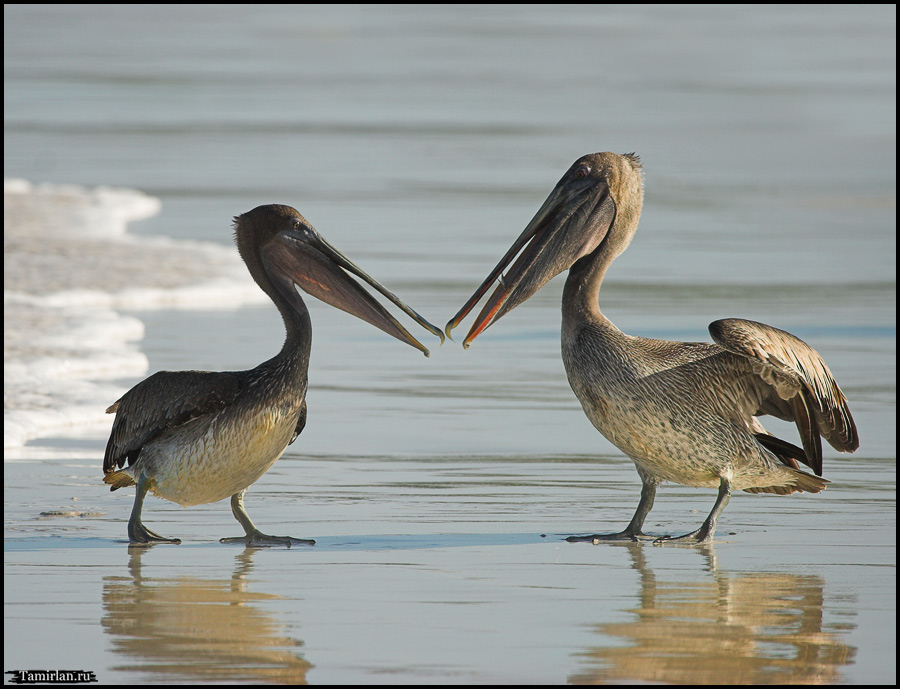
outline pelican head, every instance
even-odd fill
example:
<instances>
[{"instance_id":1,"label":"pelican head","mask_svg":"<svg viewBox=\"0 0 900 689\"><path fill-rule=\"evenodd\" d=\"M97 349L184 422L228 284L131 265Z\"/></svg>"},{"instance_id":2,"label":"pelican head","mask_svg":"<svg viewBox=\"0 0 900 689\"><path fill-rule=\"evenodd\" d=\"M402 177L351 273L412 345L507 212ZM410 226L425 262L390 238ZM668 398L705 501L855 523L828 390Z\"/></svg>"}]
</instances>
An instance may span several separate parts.
<instances>
[{"instance_id":1,"label":"pelican head","mask_svg":"<svg viewBox=\"0 0 900 689\"><path fill-rule=\"evenodd\" d=\"M633 235L640 215L643 195L642 173L639 158L633 154L621 155L605 152L586 155L578 159L562 177L529 224L473 295L446 327L448 337L499 277L499 284L482 309L463 342L465 349L487 327L533 295L555 276L572 267L580 260L603 251L610 261L625 250ZM516 259L505 275L501 274Z\"/></svg>"},{"instance_id":2,"label":"pelican head","mask_svg":"<svg viewBox=\"0 0 900 689\"><path fill-rule=\"evenodd\" d=\"M411 317L420 325L443 340L443 333L328 243L298 211L288 206L273 204L258 207L235 218L235 237L239 252L257 283L282 309L286 307L304 315L308 312L294 285L312 296L353 315L429 355L428 349L415 338L350 275L352 274L363 280Z\"/></svg>"}]
</instances>

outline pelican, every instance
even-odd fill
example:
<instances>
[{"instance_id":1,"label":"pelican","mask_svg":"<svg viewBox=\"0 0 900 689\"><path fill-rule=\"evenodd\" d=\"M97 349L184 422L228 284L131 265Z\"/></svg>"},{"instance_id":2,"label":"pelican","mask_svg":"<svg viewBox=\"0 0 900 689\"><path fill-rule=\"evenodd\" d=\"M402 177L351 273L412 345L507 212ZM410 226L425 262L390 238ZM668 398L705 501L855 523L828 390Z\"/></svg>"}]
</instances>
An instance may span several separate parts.
<instances>
[{"instance_id":1,"label":"pelican","mask_svg":"<svg viewBox=\"0 0 900 689\"><path fill-rule=\"evenodd\" d=\"M348 274L359 277L443 341L444 334L329 244L299 212L285 205L263 205L234 218L235 239L239 253L257 284L272 300L283 318L287 336L280 353L253 369L233 372L161 371L140 382L106 410L116 414L104 458L104 482L114 490L136 484L135 499L127 530L131 543L180 542L178 538L166 538L143 526L140 515L147 491L184 506L215 502L230 496L232 512L245 531L244 537L224 538L220 542L244 542L251 546L313 544L312 540L263 534L252 522L243 505L244 491L267 471L304 429L307 415L306 392L311 340L310 314L294 286L377 327L428 355L428 350Z\"/></svg>"},{"instance_id":2,"label":"pelican","mask_svg":"<svg viewBox=\"0 0 900 689\"><path fill-rule=\"evenodd\" d=\"M733 490L782 494L823 491L821 435L838 451L851 452L858 448L858 435L845 398L824 361L809 345L787 332L756 322L734 318L716 321L708 327L715 344L657 340L623 334L600 312L598 298L602 281L613 260L627 248L637 228L643 201L642 167L637 155L606 153L584 155L570 167L517 240L479 288L446 327L448 337L499 277L499 284L482 309L462 344L467 348L480 333L564 270L569 270L562 298L562 356L570 385L594 427L633 461L643 484L639 504L630 524L621 532L568 537L568 541L646 540L642 529L661 481L718 489L717 501L699 529L679 537L663 536L654 542L708 543L713 539L717 521ZM796 424L803 448L769 434L756 417L769 414ZM800 470L800 462L811 468L816 475Z\"/></svg>"}]
</instances>

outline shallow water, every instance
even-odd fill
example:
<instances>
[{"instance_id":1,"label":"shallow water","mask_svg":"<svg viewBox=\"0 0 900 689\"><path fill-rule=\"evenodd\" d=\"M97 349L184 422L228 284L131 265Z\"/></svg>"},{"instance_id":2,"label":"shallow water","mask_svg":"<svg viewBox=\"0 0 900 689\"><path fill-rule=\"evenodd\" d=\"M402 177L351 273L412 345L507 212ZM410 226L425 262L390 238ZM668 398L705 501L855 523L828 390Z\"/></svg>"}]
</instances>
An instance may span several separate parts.
<instances>
[{"instance_id":1,"label":"shallow water","mask_svg":"<svg viewBox=\"0 0 900 689\"><path fill-rule=\"evenodd\" d=\"M5 6L5 176L88 188L52 188L5 229L5 669L93 670L101 682L197 681L349 683L495 682L891 683L895 675L895 11L891 8L376 8L237 7L229 9ZM707 323L730 315L760 320L795 333L822 353L851 402L863 444L853 456L825 450L826 492L816 495L732 497L711 548L567 544L564 535L624 527L636 506L640 483L631 463L589 425L568 386L559 356L559 278L482 335L470 349L434 342L428 359L361 322L307 298L314 326L307 429L247 496L247 509L264 530L318 540L311 548L245 550L216 542L239 531L226 503L184 509L152 498L145 505L146 523L184 544L133 550L123 540L133 492L108 493L98 478L110 420L102 410L147 373L162 369L244 369L276 353L283 339L281 321L235 259L230 217L265 202L293 204L334 244L437 325L446 323L510 245L573 159L596 150L638 151L646 169L646 207L635 241L610 271L600 299L604 310L624 332L668 339L708 340ZM712 506L713 492L664 485L646 526L659 534L693 530ZM124 226L133 196L100 199L93 185L133 188L162 202L157 214ZM793 435L786 425L766 420L767 428Z\"/></svg>"}]
</instances>

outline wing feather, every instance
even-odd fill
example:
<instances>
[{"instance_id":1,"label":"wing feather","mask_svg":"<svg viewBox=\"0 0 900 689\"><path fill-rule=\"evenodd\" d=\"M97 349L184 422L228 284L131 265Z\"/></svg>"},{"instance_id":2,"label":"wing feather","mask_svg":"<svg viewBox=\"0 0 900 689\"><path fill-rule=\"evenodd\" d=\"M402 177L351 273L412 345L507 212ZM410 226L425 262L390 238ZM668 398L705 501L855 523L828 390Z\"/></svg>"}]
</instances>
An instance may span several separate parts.
<instances>
[{"instance_id":1,"label":"wing feather","mask_svg":"<svg viewBox=\"0 0 900 689\"><path fill-rule=\"evenodd\" d=\"M116 413L103 464L104 474L134 463L145 445L169 430L201 416L219 411L235 399L240 385L238 377L229 373L194 371L161 371L140 382L107 409L107 413Z\"/></svg>"},{"instance_id":2,"label":"wing feather","mask_svg":"<svg viewBox=\"0 0 900 689\"><path fill-rule=\"evenodd\" d=\"M838 451L851 452L859 447L858 433L845 396L821 356L805 342L785 331L757 322L740 319L723 319L710 324L709 330L715 342L728 351L747 358L754 362L761 378L770 385L773 392L779 399L770 399L770 406L776 406L783 410L789 408L798 427L809 465L820 475L822 467L820 434ZM783 399L788 405L778 403Z\"/></svg>"}]
</instances>

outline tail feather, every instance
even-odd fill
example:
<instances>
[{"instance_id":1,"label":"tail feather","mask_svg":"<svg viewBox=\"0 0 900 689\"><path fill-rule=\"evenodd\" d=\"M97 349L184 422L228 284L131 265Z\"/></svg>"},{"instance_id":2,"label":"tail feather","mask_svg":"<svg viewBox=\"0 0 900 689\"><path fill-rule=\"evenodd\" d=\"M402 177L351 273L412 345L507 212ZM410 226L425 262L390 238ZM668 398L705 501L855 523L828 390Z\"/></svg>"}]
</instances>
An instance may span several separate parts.
<instances>
[{"instance_id":1,"label":"tail feather","mask_svg":"<svg viewBox=\"0 0 900 689\"><path fill-rule=\"evenodd\" d=\"M818 493L824 490L830 482L820 476L813 475L800 471L795 471L796 477L796 489L801 492Z\"/></svg>"},{"instance_id":2,"label":"tail feather","mask_svg":"<svg viewBox=\"0 0 900 689\"><path fill-rule=\"evenodd\" d=\"M114 471L104 475L103 479L104 483L110 485L110 491L114 491L118 489L130 486L135 484L133 477L124 471Z\"/></svg>"},{"instance_id":3,"label":"tail feather","mask_svg":"<svg viewBox=\"0 0 900 689\"><path fill-rule=\"evenodd\" d=\"M767 433L754 433L756 440L767 450L778 459L791 474L787 484L768 486L745 488L745 492L758 493L764 492L784 495L800 492L818 493L824 490L829 482L820 476L810 474L800 470L800 463L807 465L815 471L816 467L810 461L807 452L802 448ZM817 471L821 471L820 465Z\"/></svg>"},{"instance_id":4,"label":"tail feather","mask_svg":"<svg viewBox=\"0 0 900 689\"><path fill-rule=\"evenodd\" d=\"M786 485L767 486L746 488L742 490L751 493L772 493L782 495L787 495L796 492L801 492L818 493L824 490L830 482L822 477L816 476L794 469L790 469L793 475L793 483Z\"/></svg>"}]
</instances>

